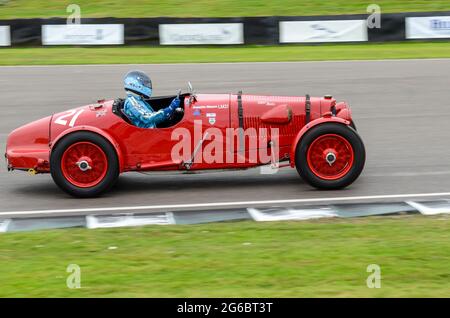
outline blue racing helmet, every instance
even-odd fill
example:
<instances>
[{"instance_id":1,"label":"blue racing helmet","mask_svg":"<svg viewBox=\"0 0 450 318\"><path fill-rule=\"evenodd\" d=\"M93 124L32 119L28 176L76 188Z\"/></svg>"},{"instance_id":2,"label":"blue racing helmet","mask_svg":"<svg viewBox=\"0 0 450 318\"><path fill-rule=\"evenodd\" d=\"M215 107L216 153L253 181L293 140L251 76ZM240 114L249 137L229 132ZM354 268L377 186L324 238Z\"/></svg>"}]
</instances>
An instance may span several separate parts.
<instances>
[{"instance_id":1,"label":"blue racing helmet","mask_svg":"<svg viewBox=\"0 0 450 318\"><path fill-rule=\"evenodd\" d=\"M131 71L126 74L124 81L124 86L125 90L131 91L137 94L141 95L146 98L149 98L152 94L152 84L151 80L144 72L138 71Z\"/></svg>"}]
</instances>

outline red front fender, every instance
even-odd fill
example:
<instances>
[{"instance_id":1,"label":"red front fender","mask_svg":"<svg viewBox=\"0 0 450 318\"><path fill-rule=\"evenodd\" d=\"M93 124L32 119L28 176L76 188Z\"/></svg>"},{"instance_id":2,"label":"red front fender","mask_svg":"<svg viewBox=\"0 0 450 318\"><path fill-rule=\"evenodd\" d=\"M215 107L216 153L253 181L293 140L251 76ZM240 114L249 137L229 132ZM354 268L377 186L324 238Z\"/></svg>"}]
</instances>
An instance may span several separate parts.
<instances>
[{"instance_id":1,"label":"red front fender","mask_svg":"<svg viewBox=\"0 0 450 318\"><path fill-rule=\"evenodd\" d=\"M301 129L296 136L291 146L290 157L290 163L291 167L295 167L295 155L297 146L304 134L312 128L321 124L326 123L339 123L347 126L350 125L350 121L343 119L339 117L321 117L310 122Z\"/></svg>"}]
</instances>

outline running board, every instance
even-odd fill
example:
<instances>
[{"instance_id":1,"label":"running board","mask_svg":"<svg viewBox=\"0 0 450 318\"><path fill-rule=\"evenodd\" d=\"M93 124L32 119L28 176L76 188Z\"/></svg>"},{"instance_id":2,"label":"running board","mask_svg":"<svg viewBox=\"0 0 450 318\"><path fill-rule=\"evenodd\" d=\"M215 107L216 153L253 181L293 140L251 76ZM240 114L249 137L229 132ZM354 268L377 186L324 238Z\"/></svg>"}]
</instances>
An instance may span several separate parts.
<instances>
[{"instance_id":1,"label":"running board","mask_svg":"<svg viewBox=\"0 0 450 318\"><path fill-rule=\"evenodd\" d=\"M259 168L273 169L274 170L286 167L290 167L290 162L278 162L280 163L272 164L260 165L247 167L237 168L216 169L212 169L184 170L177 170L155 171L150 170L146 171L129 171L132 172L136 172L144 174L153 175L164 175L168 176L175 175L189 175L202 174L213 173L237 171L241 171Z\"/></svg>"}]
</instances>

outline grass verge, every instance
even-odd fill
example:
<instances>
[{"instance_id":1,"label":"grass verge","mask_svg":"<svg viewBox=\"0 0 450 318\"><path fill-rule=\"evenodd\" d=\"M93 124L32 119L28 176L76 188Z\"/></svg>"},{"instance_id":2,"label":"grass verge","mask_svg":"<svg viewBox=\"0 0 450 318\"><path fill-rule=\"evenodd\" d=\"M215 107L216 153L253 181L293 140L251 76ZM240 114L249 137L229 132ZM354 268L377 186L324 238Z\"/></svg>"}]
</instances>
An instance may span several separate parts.
<instances>
[{"instance_id":1,"label":"grass verge","mask_svg":"<svg viewBox=\"0 0 450 318\"><path fill-rule=\"evenodd\" d=\"M55 47L33 48L6 48L0 49L0 65L43 65L84 64L138 64L161 63L200 63L223 62L247 62L290 61L355 60L390 59L428 58L450 58L450 42L410 42L408 43L372 44L307 45L222 47L86 47Z\"/></svg>"},{"instance_id":2,"label":"grass verge","mask_svg":"<svg viewBox=\"0 0 450 318\"><path fill-rule=\"evenodd\" d=\"M403 216L399 217L377 217L296 222L262 223L248 222L177 226L150 226L146 227L90 230L80 229L1 234L0 239L0 297L7 297L136 297L370 297L448 297L450 288L450 219L446 217ZM365 270L369 264L378 264L381 268L381 289L370 289L365 285L368 274ZM68 264L78 264L81 268L81 289L67 289L66 284Z\"/></svg>"}]
</instances>

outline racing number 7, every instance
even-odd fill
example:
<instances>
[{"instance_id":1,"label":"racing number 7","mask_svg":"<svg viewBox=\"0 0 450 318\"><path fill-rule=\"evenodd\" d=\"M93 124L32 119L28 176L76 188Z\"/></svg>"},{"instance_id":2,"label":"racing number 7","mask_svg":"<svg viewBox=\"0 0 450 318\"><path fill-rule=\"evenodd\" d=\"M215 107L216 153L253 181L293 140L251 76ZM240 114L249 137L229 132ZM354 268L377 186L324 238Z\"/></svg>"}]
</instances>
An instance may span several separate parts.
<instances>
[{"instance_id":1,"label":"racing number 7","mask_svg":"<svg viewBox=\"0 0 450 318\"><path fill-rule=\"evenodd\" d=\"M55 123L61 125L66 126L70 117L72 117L69 123L69 127L74 127L76 121L79 116L84 110L85 109L81 109L77 111L78 110L74 109L67 112L67 113L56 118Z\"/></svg>"}]
</instances>

